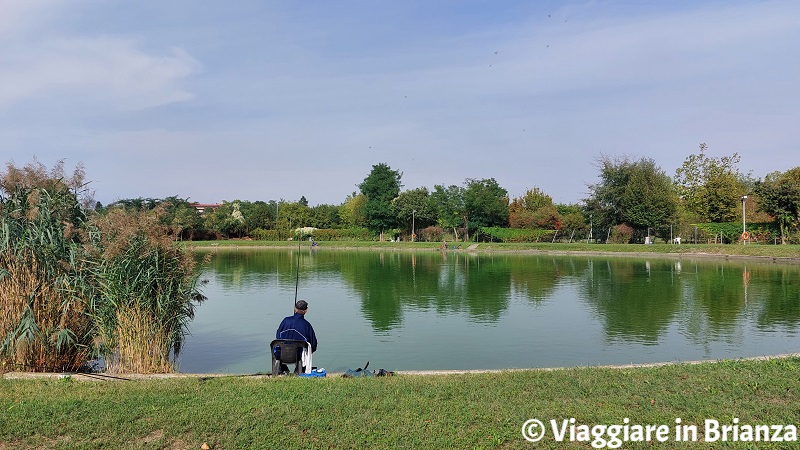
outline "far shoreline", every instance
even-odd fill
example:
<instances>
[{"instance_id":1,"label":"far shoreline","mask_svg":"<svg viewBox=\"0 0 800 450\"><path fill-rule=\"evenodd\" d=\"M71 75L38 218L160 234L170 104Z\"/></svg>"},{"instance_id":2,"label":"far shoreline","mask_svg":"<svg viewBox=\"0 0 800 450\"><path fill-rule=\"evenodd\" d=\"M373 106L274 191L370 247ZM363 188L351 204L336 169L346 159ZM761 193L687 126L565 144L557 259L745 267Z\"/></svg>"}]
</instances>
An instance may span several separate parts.
<instances>
[{"instance_id":1,"label":"far shoreline","mask_svg":"<svg viewBox=\"0 0 800 450\"><path fill-rule=\"evenodd\" d=\"M644 244L559 244L540 243L533 244L463 243L464 248L449 248L445 251L474 254L512 254L535 255L618 257L647 258L731 260L783 264L800 264L800 250L796 251L796 256L790 256L763 254L743 254L732 252L707 252L690 250L707 244L681 244L689 251L670 251L681 245L657 244L647 246L656 249L660 249L665 251L630 251L618 250L623 246L635 246ZM376 242L360 242L356 245L331 241L322 241L314 251L328 249L350 251L413 251L417 252L444 251L434 242L416 243ZM204 240L199 246L187 241L186 246L191 249L201 251L279 249L293 249L297 247L296 241L278 242L272 241L226 240L216 245ZM573 250L562 248L569 245L584 246L613 246L614 250L587 250L579 248ZM713 250L726 250L725 247L738 244L714 245ZM542 247L549 245L560 246L554 249L530 248L531 246ZM759 247L781 249L782 246L768 246L761 244L753 244ZM306 251L311 247L304 245Z\"/></svg>"}]
</instances>

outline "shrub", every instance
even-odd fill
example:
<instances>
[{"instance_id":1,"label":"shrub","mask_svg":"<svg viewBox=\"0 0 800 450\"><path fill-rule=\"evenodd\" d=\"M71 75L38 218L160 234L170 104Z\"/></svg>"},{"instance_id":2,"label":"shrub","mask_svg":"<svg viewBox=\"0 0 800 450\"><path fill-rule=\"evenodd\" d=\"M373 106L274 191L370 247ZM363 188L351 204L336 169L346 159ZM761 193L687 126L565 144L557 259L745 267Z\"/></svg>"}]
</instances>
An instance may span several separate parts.
<instances>
[{"instance_id":1,"label":"shrub","mask_svg":"<svg viewBox=\"0 0 800 450\"><path fill-rule=\"evenodd\" d=\"M442 241L444 237L444 232L442 228L434 226L430 226L416 231L418 236L417 241L431 242L435 242Z\"/></svg>"},{"instance_id":2,"label":"shrub","mask_svg":"<svg viewBox=\"0 0 800 450\"><path fill-rule=\"evenodd\" d=\"M725 222L721 223L703 223L693 225L705 232L709 238L719 238L721 235L723 243L732 243L741 241L742 229L742 222ZM776 224L771 222L763 223L755 223L747 223L748 232L751 234L751 240L763 243L771 243L776 236L780 236L780 232Z\"/></svg>"},{"instance_id":3,"label":"shrub","mask_svg":"<svg viewBox=\"0 0 800 450\"><path fill-rule=\"evenodd\" d=\"M621 244L625 244L630 243L633 237L635 230L630 226L626 224L620 224L613 227L612 228L611 234L609 239L609 243Z\"/></svg>"},{"instance_id":4,"label":"shrub","mask_svg":"<svg viewBox=\"0 0 800 450\"><path fill-rule=\"evenodd\" d=\"M538 229L520 229L512 228L490 227L481 227L480 232L488 237L492 240L503 242L514 242L518 243L525 242L538 242L542 240L547 240L552 238L556 230Z\"/></svg>"}]
</instances>

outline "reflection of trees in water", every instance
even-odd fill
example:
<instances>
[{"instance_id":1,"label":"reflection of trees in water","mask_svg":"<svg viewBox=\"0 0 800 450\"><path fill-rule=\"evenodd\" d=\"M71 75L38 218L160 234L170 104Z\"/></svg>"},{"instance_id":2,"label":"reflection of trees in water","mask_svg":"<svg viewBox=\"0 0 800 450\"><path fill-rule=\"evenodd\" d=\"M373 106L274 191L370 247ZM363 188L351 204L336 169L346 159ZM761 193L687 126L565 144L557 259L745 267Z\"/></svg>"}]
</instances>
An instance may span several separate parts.
<instances>
[{"instance_id":1,"label":"reflection of trees in water","mask_svg":"<svg viewBox=\"0 0 800 450\"><path fill-rule=\"evenodd\" d=\"M362 298L362 311L376 330L385 331L401 324L404 307L422 310L434 310L438 315L465 311L476 321L496 321L502 312L508 307L509 287L507 263L483 263L476 257L458 253L445 254L444 260L439 253L361 253L359 258L344 260L341 267L343 277Z\"/></svg>"},{"instance_id":2,"label":"reflection of trees in water","mask_svg":"<svg viewBox=\"0 0 800 450\"><path fill-rule=\"evenodd\" d=\"M388 331L402 323L404 309L420 310L442 315L464 312L475 322L496 322L509 305L510 297L517 292L535 303L548 301L563 282L577 283L581 299L593 309L603 323L607 337L655 344L673 321L696 344L722 339L736 341L743 322L752 316L759 328L766 330L778 327L794 331L800 324L800 267L763 264L747 264L724 261L678 261L667 259L645 260L641 259L524 255L471 255L465 252L444 252L310 251L304 247L300 254L300 287L320 276L341 277L361 299L363 312L375 330ZM294 289L297 266L297 248L276 250L215 250L206 270L222 287L239 289L247 284L276 285ZM743 276L746 267L749 277ZM745 303L745 284L748 299Z\"/></svg>"},{"instance_id":3,"label":"reflection of trees in water","mask_svg":"<svg viewBox=\"0 0 800 450\"><path fill-rule=\"evenodd\" d=\"M282 286L294 286L297 278L298 250L287 247L283 249L222 249L196 253L201 258L207 254L211 254L211 261L204 266L214 271L215 281L225 288L240 288L245 285L252 284L266 285L275 284ZM311 277L320 270L319 265L313 260L317 257L316 252L310 253L306 247L300 251L300 283Z\"/></svg>"},{"instance_id":4,"label":"reflection of trees in water","mask_svg":"<svg viewBox=\"0 0 800 450\"><path fill-rule=\"evenodd\" d=\"M742 268L722 262L707 264L703 264L702 269L696 273L687 289L687 293L700 310L697 315L706 319L709 331L715 335L723 335L727 332L734 329L745 305L742 278Z\"/></svg>"},{"instance_id":5,"label":"reflection of trees in water","mask_svg":"<svg viewBox=\"0 0 800 450\"><path fill-rule=\"evenodd\" d=\"M393 253L357 253L350 255L344 255L340 261L340 267L343 279L361 296L362 310L365 316L377 331L388 331L400 323L402 318L402 310L399 298L399 292L408 288L403 286L408 282L407 277L403 272L399 254Z\"/></svg>"},{"instance_id":6,"label":"reflection of trees in water","mask_svg":"<svg viewBox=\"0 0 800 450\"><path fill-rule=\"evenodd\" d=\"M778 327L794 331L800 324L800 286L797 281L800 277L800 270L795 266L780 266L765 264L751 264L716 261L699 264L695 263L686 279L685 288L687 304L684 323L687 334L695 343L721 339L731 343L739 343L742 338L742 328L745 321L754 319L758 328L765 330L773 330Z\"/></svg>"},{"instance_id":7,"label":"reflection of trees in water","mask_svg":"<svg viewBox=\"0 0 800 450\"><path fill-rule=\"evenodd\" d=\"M522 293L532 302L537 303L550 299L556 288L565 278L578 279L582 278L587 269L588 261L576 258L545 256L516 256L511 258L510 271L510 278L515 291Z\"/></svg>"},{"instance_id":8,"label":"reflection of trees in water","mask_svg":"<svg viewBox=\"0 0 800 450\"><path fill-rule=\"evenodd\" d=\"M741 343L742 327L746 320L746 306L744 292L742 285L742 268L723 261L701 261L686 262L682 277L684 305L680 314L679 327L691 342L703 346L707 356L711 354L710 343L719 341L734 345Z\"/></svg>"},{"instance_id":9,"label":"reflection of trees in water","mask_svg":"<svg viewBox=\"0 0 800 450\"><path fill-rule=\"evenodd\" d=\"M589 263L583 283L578 287L582 297L596 312L604 323L604 328L608 337L647 343L656 343L660 335L664 333L680 308L682 297L680 283L676 282L673 261L667 260L650 261L639 259L603 259L593 260Z\"/></svg>"},{"instance_id":10,"label":"reflection of trees in water","mask_svg":"<svg viewBox=\"0 0 800 450\"><path fill-rule=\"evenodd\" d=\"M795 266L785 266L773 267L763 267L751 270L749 289L749 300L761 297L763 306L759 312L757 322L759 328L763 329L779 327L795 331L800 324L800 270Z\"/></svg>"}]
</instances>

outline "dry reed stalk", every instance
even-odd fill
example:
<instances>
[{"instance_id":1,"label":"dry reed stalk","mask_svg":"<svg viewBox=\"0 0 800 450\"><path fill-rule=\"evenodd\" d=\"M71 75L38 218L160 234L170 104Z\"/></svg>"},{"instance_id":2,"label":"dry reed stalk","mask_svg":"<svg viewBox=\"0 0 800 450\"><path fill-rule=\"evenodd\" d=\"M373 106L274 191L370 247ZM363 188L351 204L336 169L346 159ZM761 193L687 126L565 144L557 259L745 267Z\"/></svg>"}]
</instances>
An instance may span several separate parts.
<instances>
[{"instance_id":1,"label":"dry reed stalk","mask_svg":"<svg viewBox=\"0 0 800 450\"><path fill-rule=\"evenodd\" d=\"M143 373L163 373L172 372L174 368L169 357L170 339L165 330L159 326L159 322L150 311L143 310L138 302L134 302L129 306L117 309L117 326L115 332L116 341L118 352L118 362L109 367L109 371L120 373L124 372Z\"/></svg>"},{"instance_id":2,"label":"dry reed stalk","mask_svg":"<svg viewBox=\"0 0 800 450\"><path fill-rule=\"evenodd\" d=\"M41 371L50 371L56 369L76 369L88 360L90 351L88 347L76 352L58 347L58 332L65 329L82 330L88 326L88 321L80 305L73 305L52 283L51 278L44 276L42 268L35 256L29 253L16 257L4 251L0 258L6 273L0 280L0 339L6 339L6 351L0 354L0 358L8 365L26 370Z\"/></svg>"}]
</instances>

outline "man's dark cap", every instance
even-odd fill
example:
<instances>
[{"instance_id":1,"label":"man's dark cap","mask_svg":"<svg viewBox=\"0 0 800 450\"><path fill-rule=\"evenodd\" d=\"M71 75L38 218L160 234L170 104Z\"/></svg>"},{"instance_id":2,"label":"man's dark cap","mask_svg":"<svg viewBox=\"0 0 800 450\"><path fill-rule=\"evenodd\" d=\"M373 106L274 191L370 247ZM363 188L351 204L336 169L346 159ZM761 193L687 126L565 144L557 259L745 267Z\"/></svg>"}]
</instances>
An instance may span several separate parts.
<instances>
[{"instance_id":1,"label":"man's dark cap","mask_svg":"<svg viewBox=\"0 0 800 450\"><path fill-rule=\"evenodd\" d=\"M308 306L308 303L304 300L298 300L295 304L295 308L299 310L303 310L303 311L307 310Z\"/></svg>"}]
</instances>

